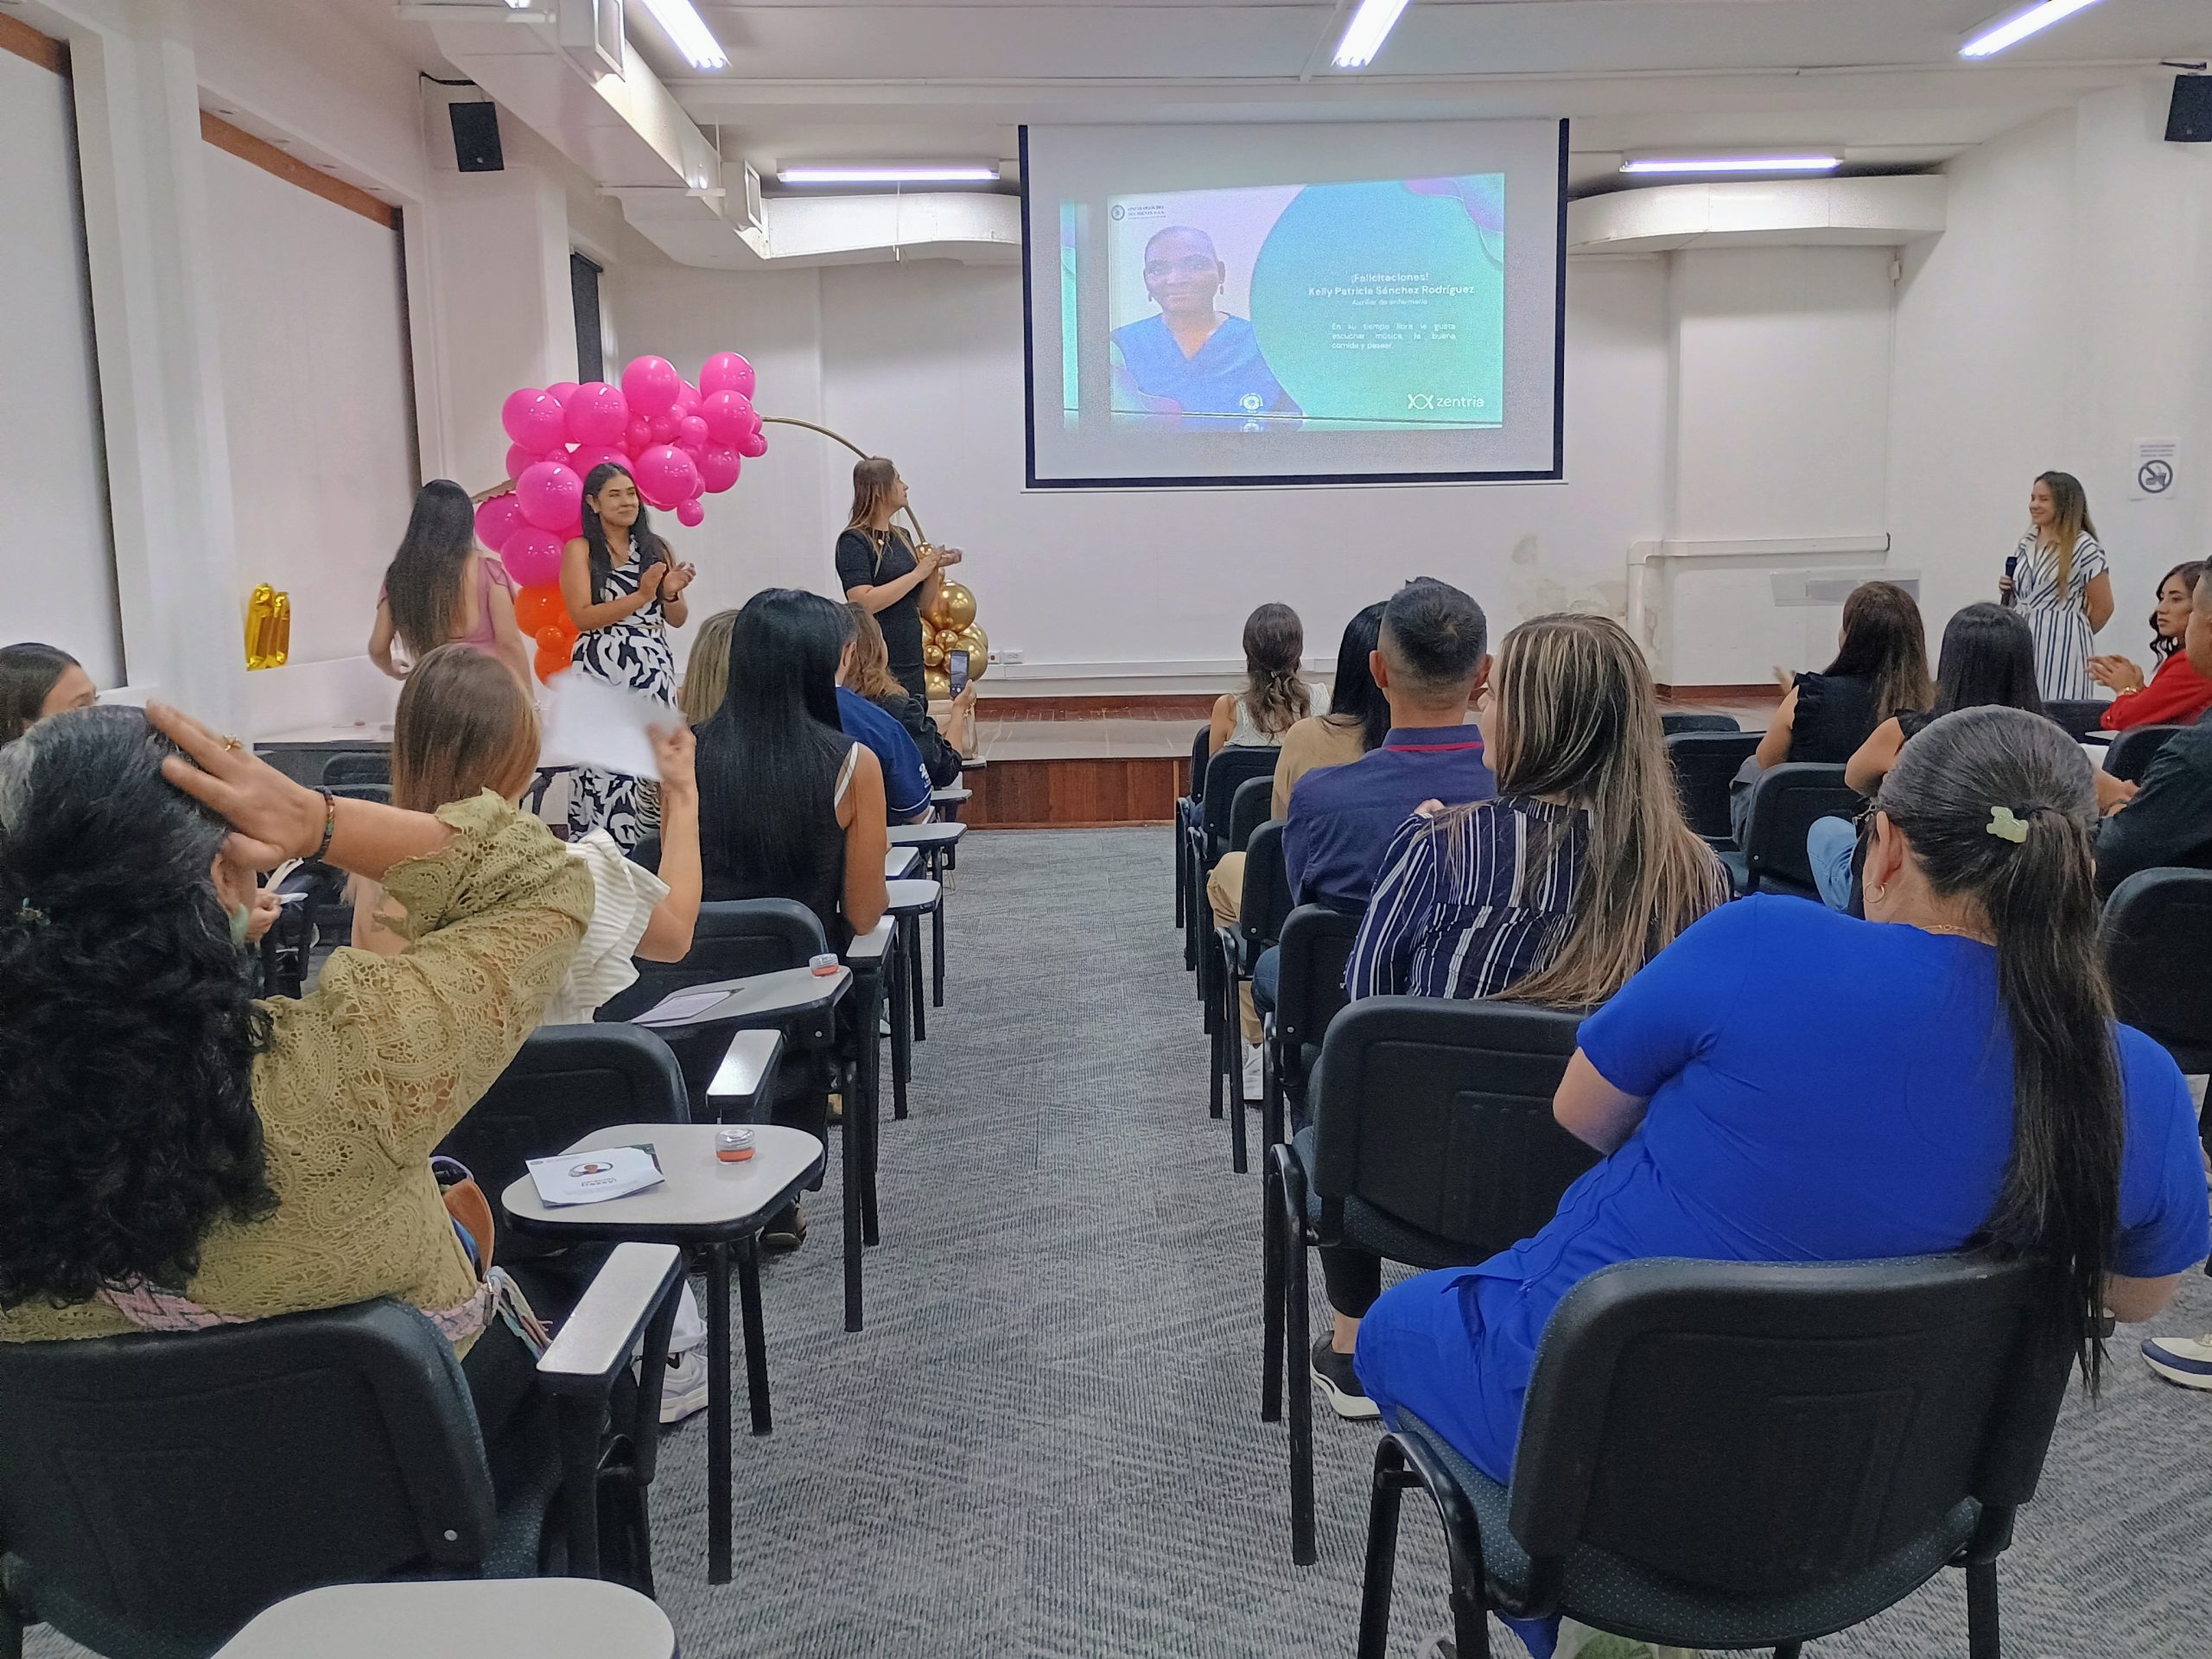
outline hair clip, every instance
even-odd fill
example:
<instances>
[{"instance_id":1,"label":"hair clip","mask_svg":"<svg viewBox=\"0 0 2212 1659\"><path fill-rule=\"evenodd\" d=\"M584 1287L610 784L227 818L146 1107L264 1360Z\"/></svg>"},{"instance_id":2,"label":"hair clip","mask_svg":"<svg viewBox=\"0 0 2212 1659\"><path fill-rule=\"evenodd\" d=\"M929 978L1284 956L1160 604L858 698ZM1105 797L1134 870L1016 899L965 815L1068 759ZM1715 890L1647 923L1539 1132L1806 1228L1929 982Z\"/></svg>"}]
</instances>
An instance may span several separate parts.
<instances>
[{"instance_id":1,"label":"hair clip","mask_svg":"<svg viewBox=\"0 0 2212 1659\"><path fill-rule=\"evenodd\" d=\"M1999 805L1993 808L1985 831L1991 836L2017 844L2024 843L2028 835L2028 823L2016 815L2009 807Z\"/></svg>"},{"instance_id":2,"label":"hair clip","mask_svg":"<svg viewBox=\"0 0 2212 1659\"><path fill-rule=\"evenodd\" d=\"M37 927L45 925L50 920L46 912L31 904L29 898L21 900L15 918L20 925L28 927Z\"/></svg>"}]
</instances>

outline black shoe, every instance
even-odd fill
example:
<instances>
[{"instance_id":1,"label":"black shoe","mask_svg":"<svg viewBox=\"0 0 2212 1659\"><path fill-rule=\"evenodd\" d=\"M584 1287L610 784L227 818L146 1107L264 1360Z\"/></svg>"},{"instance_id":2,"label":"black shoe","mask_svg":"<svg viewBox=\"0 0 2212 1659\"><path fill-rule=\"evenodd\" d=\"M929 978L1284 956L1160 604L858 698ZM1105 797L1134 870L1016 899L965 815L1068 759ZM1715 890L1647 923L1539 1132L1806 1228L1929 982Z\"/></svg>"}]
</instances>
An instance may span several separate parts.
<instances>
[{"instance_id":1,"label":"black shoe","mask_svg":"<svg viewBox=\"0 0 2212 1659\"><path fill-rule=\"evenodd\" d=\"M804 1241L807 1230L805 1220L795 1203L770 1220L762 1230L761 1243L767 1249L787 1252L797 1249Z\"/></svg>"},{"instance_id":2,"label":"black shoe","mask_svg":"<svg viewBox=\"0 0 2212 1659\"><path fill-rule=\"evenodd\" d=\"M1312 1350L1311 1370L1313 1381L1320 1387L1331 1408L1340 1417L1351 1421L1379 1419L1379 1408L1367 1397L1355 1371L1353 1357L1334 1351L1329 1337L1325 1336L1316 1340Z\"/></svg>"}]
</instances>

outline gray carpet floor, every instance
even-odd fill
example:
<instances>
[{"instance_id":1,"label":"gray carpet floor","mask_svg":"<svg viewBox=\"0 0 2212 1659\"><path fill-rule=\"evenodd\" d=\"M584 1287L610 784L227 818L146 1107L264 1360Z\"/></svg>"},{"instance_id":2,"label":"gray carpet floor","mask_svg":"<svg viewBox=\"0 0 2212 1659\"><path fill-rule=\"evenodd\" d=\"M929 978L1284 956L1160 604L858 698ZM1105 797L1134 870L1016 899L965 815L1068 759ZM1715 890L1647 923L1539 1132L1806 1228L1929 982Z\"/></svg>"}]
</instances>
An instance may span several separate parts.
<instances>
[{"instance_id":1,"label":"gray carpet floor","mask_svg":"<svg viewBox=\"0 0 2212 1659\"><path fill-rule=\"evenodd\" d=\"M952 976L917 1058L912 1118L883 1128L882 1247L868 1253L867 1330L842 1332L836 1160L804 1249L768 1265L764 1285L776 1430L736 1446L736 1581L718 1590L705 1583L704 1417L669 1435L653 1495L660 1592L689 1659L1338 1659L1352 1652L1372 1430L1317 1412L1319 1565L1289 1564L1283 1430L1259 1421L1258 1177L1230 1173L1225 1126L1207 1117L1198 1012L1171 924L1169 836L1158 830L971 836L950 900ZM2001 1569L2008 1653L2019 1659L2212 1654L2212 1399L2152 1380L2124 1334L2103 1399L2069 1406L2042 1487ZM1948 1573L1882 1619L1808 1648L1820 1659L1947 1659L1965 1654L1962 1584ZM1407 1507L1393 1655L1444 1624L1442 1554L1425 1511ZM2212 1283L2194 1278L2172 1325L2212 1327ZM75 1652L46 1634L29 1644L34 1659Z\"/></svg>"}]
</instances>

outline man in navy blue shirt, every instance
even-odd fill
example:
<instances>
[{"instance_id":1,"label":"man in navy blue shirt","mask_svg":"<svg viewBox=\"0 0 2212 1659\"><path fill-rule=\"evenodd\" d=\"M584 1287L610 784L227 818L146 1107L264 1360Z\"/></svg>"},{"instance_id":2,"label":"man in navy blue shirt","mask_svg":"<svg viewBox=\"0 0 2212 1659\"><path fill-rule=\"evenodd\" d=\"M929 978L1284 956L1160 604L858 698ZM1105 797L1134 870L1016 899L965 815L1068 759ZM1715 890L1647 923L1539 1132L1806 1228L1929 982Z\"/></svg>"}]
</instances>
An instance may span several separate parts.
<instances>
[{"instance_id":1,"label":"man in navy blue shirt","mask_svg":"<svg viewBox=\"0 0 2212 1659\"><path fill-rule=\"evenodd\" d=\"M842 734L868 748L878 759L884 778L887 818L893 824L921 821L931 816L931 786L916 744L899 720L850 690L842 683L850 664L852 640L849 632L840 667L836 694Z\"/></svg>"}]
</instances>

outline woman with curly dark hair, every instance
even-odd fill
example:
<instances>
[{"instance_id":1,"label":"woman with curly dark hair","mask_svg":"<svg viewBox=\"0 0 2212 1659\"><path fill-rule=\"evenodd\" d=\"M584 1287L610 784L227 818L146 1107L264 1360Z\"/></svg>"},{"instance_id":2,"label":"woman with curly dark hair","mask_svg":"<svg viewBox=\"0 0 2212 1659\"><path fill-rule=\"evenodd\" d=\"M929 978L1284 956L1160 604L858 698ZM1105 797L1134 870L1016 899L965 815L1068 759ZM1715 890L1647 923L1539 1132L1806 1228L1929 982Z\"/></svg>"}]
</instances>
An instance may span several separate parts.
<instances>
[{"instance_id":1,"label":"woman with curly dark hair","mask_svg":"<svg viewBox=\"0 0 2212 1659\"><path fill-rule=\"evenodd\" d=\"M488 1435L506 1421L528 1383L504 1325L489 1319L492 1298L445 1210L429 1153L505 1067L561 980L591 912L591 877L540 824L487 794L427 815L333 797L297 785L178 711L89 709L45 718L0 756L0 1341L184 1330L388 1297L420 1307L463 1354ZM384 885L404 905L412 950L396 960L341 949L306 998L255 1002L242 950L257 869L312 855Z\"/></svg>"}]
</instances>

